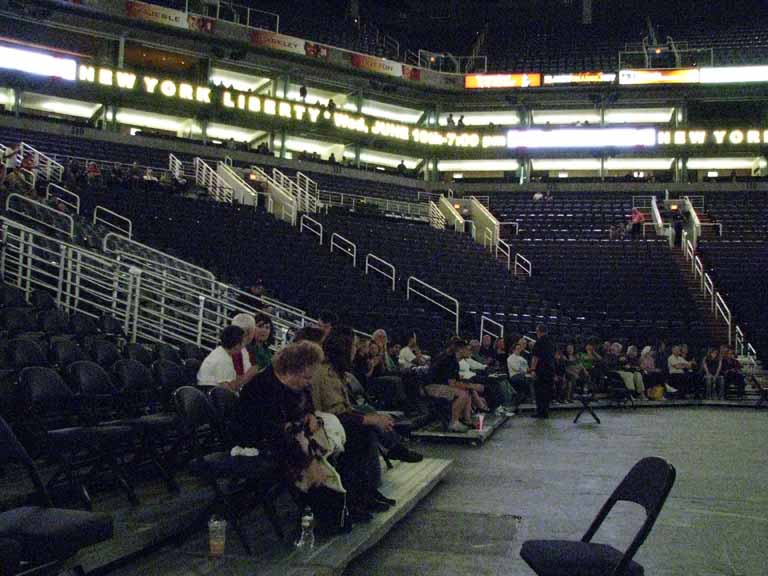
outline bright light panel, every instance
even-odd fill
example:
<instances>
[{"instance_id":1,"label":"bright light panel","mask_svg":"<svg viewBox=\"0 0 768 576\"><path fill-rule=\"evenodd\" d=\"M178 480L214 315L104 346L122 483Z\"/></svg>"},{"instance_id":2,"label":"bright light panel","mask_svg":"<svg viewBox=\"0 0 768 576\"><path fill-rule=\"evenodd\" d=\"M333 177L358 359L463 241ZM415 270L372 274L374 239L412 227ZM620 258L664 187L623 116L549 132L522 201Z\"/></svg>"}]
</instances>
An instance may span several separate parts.
<instances>
[{"instance_id":1,"label":"bright light panel","mask_svg":"<svg viewBox=\"0 0 768 576\"><path fill-rule=\"evenodd\" d=\"M91 106L59 102L55 101L46 101L41 104L41 108L54 113L72 116L90 118L100 106L96 105Z\"/></svg>"},{"instance_id":2,"label":"bright light panel","mask_svg":"<svg viewBox=\"0 0 768 576\"><path fill-rule=\"evenodd\" d=\"M600 159L532 159L532 170L537 171L599 171L600 167Z\"/></svg>"},{"instance_id":3,"label":"bright light panel","mask_svg":"<svg viewBox=\"0 0 768 576\"><path fill-rule=\"evenodd\" d=\"M211 71L210 82L216 85L230 86L232 88L239 91L248 92L252 90L257 91L265 86L270 80L266 78L254 76L218 68L215 68Z\"/></svg>"},{"instance_id":4,"label":"bright light panel","mask_svg":"<svg viewBox=\"0 0 768 576\"><path fill-rule=\"evenodd\" d=\"M438 171L443 172L451 172L455 171L468 172L478 172L485 171L489 172L500 171L514 171L518 169L519 163L513 159L508 159L504 160L444 160L438 162Z\"/></svg>"},{"instance_id":5,"label":"bright light panel","mask_svg":"<svg viewBox=\"0 0 768 576\"><path fill-rule=\"evenodd\" d=\"M737 83L764 82L768 82L768 66L744 66L742 67L702 68L700 71L700 83Z\"/></svg>"},{"instance_id":6,"label":"bright light panel","mask_svg":"<svg viewBox=\"0 0 768 576\"><path fill-rule=\"evenodd\" d=\"M31 74L52 77L56 77L72 81L76 80L77 66L75 60L68 58L62 58L38 52L4 46L0 46L0 68L19 71Z\"/></svg>"},{"instance_id":7,"label":"bright light panel","mask_svg":"<svg viewBox=\"0 0 768 576\"><path fill-rule=\"evenodd\" d=\"M423 113L419 110L403 107L374 102L375 101L364 100L361 110L362 114L369 115L375 117L408 124L415 124L421 117Z\"/></svg>"},{"instance_id":8,"label":"bright light panel","mask_svg":"<svg viewBox=\"0 0 768 576\"><path fill-rule=\"evenodd\" d=\"M519 113L511 111L509 112L464 112L464 124L467 126L486 126L492 123L497 126L514 126L520 124ZM439 124L442 126L447 126L448 113L440 115ZM453 112L454 121L457 123L463 112Z\"/></svg>"},{"instance_id":9,"label":"bright light panel","mask_svg":"<svg viewBox=\"0 0 768 576\"><path fill-rule=\"evenodd\" d=\"M121 124L125 124L150 128L174 132L178 132L183 129L184 122L173 118L156 115L143 114L139 112L125 111L117 111L116 117L116 121Z\"/></svg>"},{"instance_id":10,"label":"bright light panel","mask_svg":"<svg viewBox=\"0 0 768 576\"><path fill-rule=\"evenodd\" d=\"M360 156L360 161L364 163L392 167L397 167L402 159L407 169L415 169L419 162L418 159L365 151L361 151ZM355 155L353 150L346 150L343 154L344 159L354 159Z\"/></svg>"},{"instance_id":11,"label":"bright light panel","mask_svg":"<svg viewBox=\"0 0 768 576\"><path fill-rule=\"evenodd\" d=\"M706 170L718 170L751 169L759 159L754 157L738 157L736 158L690 158L687 162L687 169Z\"/></svg>"},{"instance_id":12,"label":"bright light panel","mask_svg":"<svg viewBox=\"0 0 768 576\"><path fill-rule=\"evenodd\" d=\"M636 159L620 158L610 158L605 161L604 166L606 170L670 170L674 159L672 158L640 158Z\"/></svg>"},{"instance_id":13,"label":"bright light panel","mask_svg":"<svg viewBox=\"0 0 768 576\"><path fill-rule=\"evenodd\" d=\"M574 124L587 121L593 124L600 124L600 113L594 110L539 110L533 112L533 120L534 124L551 124L555 125L564 124Z\"/></svg>"},{"instance_id":14,"label":"bright light panel","mask_svg":"<svg viewBox=\"0 0 768 576\"><path fill-rule=\"evenodd\" d=\"M609 124L631 124L654 123L669 123L672 119L674 108L670 107L668 108L630 109L607 109L605 113L605 121Z\"/></svg>"},{"instance_id":15,"label":"bright light panel","mask_svg":"<svg viewBox=\"0 0 768 576\"><path fill-rule=\"evenodd\" d=\"M232 139L241 142L249 142L258 134L253 131L246 131L231 127L212 124L207 127L207 137L224 140L228 140Z\"/></svg>"},{"instance_id":16,"label":"bright light panel","mask_svg":"<svg viewBox=\"0 0 768 576\"><path fill-rule=\"evenodd\" d=\"M654 146L656 138L656 131L651 128L644 129L622 128L603 128L591 129L584 128L580 129L560 129L544 130L540 129L526 130L511 130L507 132L507 148L580 148Z\"/></svg>"}]
</instances>

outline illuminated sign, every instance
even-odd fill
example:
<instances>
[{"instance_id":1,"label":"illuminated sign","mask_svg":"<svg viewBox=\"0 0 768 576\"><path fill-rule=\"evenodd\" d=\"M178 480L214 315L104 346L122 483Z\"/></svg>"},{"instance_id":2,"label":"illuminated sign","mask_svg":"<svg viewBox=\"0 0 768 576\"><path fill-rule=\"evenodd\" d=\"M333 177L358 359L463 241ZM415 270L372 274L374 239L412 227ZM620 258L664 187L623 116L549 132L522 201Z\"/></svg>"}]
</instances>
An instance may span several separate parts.
<instances>
[{"instance_id":1,"label":"illuminated sign","mask_svg":"<svg viewBox=\"0 0 768 576\"><path fill-rule=\"evenodd\" d=\"M507 131L507 148L588 148L654 146L656 142L656 130L652 128L577 128L575 129L545 129L511 130Z\"/></svg>"},{"instance_id":2,"label":"illuminated sign","mask_svg":"<svg viewBox=\"0 0 768 576\"><path fill-rule=\"evenodd\" d=\"M700 74L700 83L705 84L767 82L768 80L768 66L746 66L742 67L702 68Z\"/></svg>"},{"instance_id":3,"label":"illuminated sign","mask_svg":"<svg viewBox=\"0 0 768 576\"><path fill-rule=\"evenodd\" d=\"M544 75L544 85L571 84L604 83L613 83L616 79L616 73L594 72L583 72L579 73L575 73L552 75Z\"/></svg>"},{"instance_id":4,"label":"illuminated sign","mask_svg":"<svg viewBox=\"0 0 768 576\"><path fill-rule=\"evenodd\" d=\"M624 85L643 85L666 84L699 83L700 75L700 71L697 67L687 69L651 69L621 70L619 74L619 84Z\"/></svg>"},{"instance_id":5,"label":"illuminated sign","mask_svg":"<svg viewBox=\"0 0 768 576\"><path fill-rule=\"evenodd\" d=\"M139 90L147 94L156 95L169 99L177 99L210 106L214 101L223 107L256 115L312 124L324 124L342 130L387 138L420 145L462 148L480 148L503 147L507 144L504 136L494 135L481 136L474 132L427 129L415 126L337 110L333 111L318 105L286 100L226 89L219 89L150 76L140 76L128 71L85 65L80 65L77 76L80 81L124 90Z\"/></svg>"},{"instance_id":6,"label":"illuminated sign","mask_svg":"<svg viewBox=\"0 0 768 576\"><path fill-rule=\"evenodd\" d=\"M75 60L67 58L56 57L48 54L22 49L0 46L0 68L18 71L41 76L54 77L75 81L77 72L77 64Z\"/></svg>"},{"instance_id":7,"label":"illuminated sign","mask_svg":"<svg viewBox=\"0 0 768 576\"><path fill-rule=\"evenodd\" d=\"M709 130L661 130L657 132L656 137L657 144L663 146L673 145L680 146L686 145L691 146L713 145L717 146L730 145L735 146L768 144L768 129L754 129Z\"/></svg>"},{"instance_id":8,"label":"illuminated sign","mask_svg":"<svg viewBox=\"0 0 768 576\"><path fill-rule=\"evenodd\" d=\"M465 76L465 89L487 89L510 88L520 88L537 87L541 86L541 74L537 73L520 73L516 74L470 74Z\"/></svg>"}]
</instances>

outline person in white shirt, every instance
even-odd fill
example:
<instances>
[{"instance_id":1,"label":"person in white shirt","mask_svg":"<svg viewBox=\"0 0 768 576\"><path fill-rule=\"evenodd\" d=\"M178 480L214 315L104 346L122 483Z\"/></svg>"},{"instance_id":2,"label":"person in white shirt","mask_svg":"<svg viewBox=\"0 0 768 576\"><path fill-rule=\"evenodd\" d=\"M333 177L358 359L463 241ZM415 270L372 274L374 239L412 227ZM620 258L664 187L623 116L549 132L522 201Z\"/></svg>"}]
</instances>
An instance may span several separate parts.
<instances>
[{"instance_id":1,"label":"person in white shirt","mask_svg":"<svg viewBox=\"0 0 768 576\"><path fill-rule=\"evenodd\" d=\"M222 386L236 393L259 372L257 367L252 367L247 354L243 354L244 348L243 344L246 334L239 326L228 326L222 332L219 346L212 351L204 360L198 372L197 379L199 386Z\"/></svg>"},{"instance_id":2,"label":"person in white shirt","mask_svg":"<svg viewBox=\"0 0 768 576\"><path fill-rule=\"evenodd\" d=\"M470 380L476 377L478 372L484 371L487 367L486 365L473 359L472 357L461 359L459 364L460 368L460 378L464 380Z\"/></svg>"},{"instance_id":3,"label":"person in white shirt","mask_svg":"<svg viewBox=\"0 0 768 576\"><path fill-rule=\"evenodd\" d=\"M673 346L671 355L668 358L669 381L671 387L677 389L678 393L678 398L684 398L688 392L692 382L692 376L691 371L695 364L688 361L682 356L680 346Z\"/></svg>"},{"instance_id":4,"label":"person in white shirt","mask_svg":"<svg viewBox=\"0 0 768 576\"><path fill-rule=\"evenodd\" d=\"M507 366L510 379L510 383L516 392L524 397L529 394L529 398L534 398L534 392L533 385L534 379L530 376L528 362L523 354L526 348L526 344L524 339L520 339L515 345L512 352L507 359Z\"/></svg>"},{"instance_id":5,"label":"person in white shirt","mask_svg":"<svg viewBox=\"0 0 768 576\"><path fill-rule=\"evenodd\" d=\"M409 337L405 346L401 348L398 358L398 364L401 370L407 370L418 367L427 366L430 360L430 356L422 353L418 345L416 334L412 333Z\"/></svg>"}]
</instances>

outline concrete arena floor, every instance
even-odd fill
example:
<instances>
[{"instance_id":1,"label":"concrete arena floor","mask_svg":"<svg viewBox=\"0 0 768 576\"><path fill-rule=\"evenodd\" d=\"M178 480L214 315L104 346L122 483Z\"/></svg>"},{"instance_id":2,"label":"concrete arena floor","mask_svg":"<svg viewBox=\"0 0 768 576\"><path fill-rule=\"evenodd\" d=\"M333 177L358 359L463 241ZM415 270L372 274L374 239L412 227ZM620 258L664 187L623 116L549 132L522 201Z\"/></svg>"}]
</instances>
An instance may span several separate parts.
<instances>
[{"instance_id":1,"label":"concrete arena floor","mask_svg":"<svg viewBox=\"0 0 768 576\"><path fill-rule=\"evenodd\" d=\"M668 459L677 469L677 482L650 537L636 557L650 576L768 576L768 491L765 486L768 468L768 411L696 408L599 411L603 424L594 424L589 417L573 426L572 415L560 414L545 422L521 416L513 418L481 448L423 444L416 447L430 456L455 459L454 467L444 481L377 546L350 564L344 576L466 575L471 576L533 574L519 557L520 544L527 538L580 538L608 496L631 466L643 456L656 455ZM634 505L619 505L595 538L625 549L643 518Z\"/></svg>"}]
</instances>

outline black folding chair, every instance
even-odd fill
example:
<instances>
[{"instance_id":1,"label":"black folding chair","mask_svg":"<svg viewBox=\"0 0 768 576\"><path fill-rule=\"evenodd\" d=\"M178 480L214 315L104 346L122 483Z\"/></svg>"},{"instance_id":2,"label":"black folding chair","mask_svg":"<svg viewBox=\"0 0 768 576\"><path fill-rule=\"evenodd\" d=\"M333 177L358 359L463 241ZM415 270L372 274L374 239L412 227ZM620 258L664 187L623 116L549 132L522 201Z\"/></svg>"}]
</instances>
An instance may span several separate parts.
<instances>
[{"instance_id":1,"label":"black folding chair","mask_svg":"<svg viewBox=\"0 0 768 576\"><path fill-rule=\"evenodd\" d=\"M138 501L118 459L119 452L127 445L132 445L135 434L131 427L122 425L89 426L83 421L81 401L64 382L57 372L45 367L28 367L20 373L17 395L23 416L21 423L30 443L41 447L52 461L59 465L46 485L50 489L64 481L72 492L76 493L88 509L92 509L92 501L87 488L105 468L109 471L123 490L131 503L135 505Z\"/></svg>"},{"instance_id":2,"label":"black folding chair","mask_svg":"<svg viewBox=\"0 0 768 576\"><path fill-rule=\"evenodd\" d=\"M271 499L275 486L282 483L279 465L261 455L256 457L231 456L230 451L231 445L225 442L223 450L213 450L201 441L201 435L209 435L210 431L218 427L217 414L210 401L202 391L192 386L183 386L174 393L174 400L185 431L189 436L193 446L195 457L190 463L191 470L209 485L215 494L215 498L210 507L202 513L195 525L205 522L213 510L217 509L223 513L237 534L246 552L251 555L252 549L246 538L240 519L239 511L251 507L237 504L235 499L244 495L258 495L266 514L279 537L283 537Z\"/></svg>"},{"instance_id":3,"label":"black folding chair","mask_svg":"<svg viewBox=\"0 0 768 576\"><path fill-rule=\"evenodd\" d=\"M594 399L594 395L586 383L584 385L581 392L573 395L574 399L581 403L582 406L573 421L573 423L577 423L583 413L586 412L592 416L599 425L601 422L591 405Z\"/></svg>"},{"instance_id":4,"label":"black folding chair","mask_svg":"<svg viewBox=\"0 0 768 576\"><path fill-rule=\"evenodd\" d=\"M538 576L643 576L644 568L632 559L649 534L675 482L676 470L670 463L658 457L647 457L635 464L604 505L581 541L551 540L531 540L524 542L520 555ZM622 501L632 502L644 507L646 518L627 550L623 553L610 545L594 543L592 539L616 503Z\"/></svg>"},{"instance_id":5,"label":"black folding chair","mask_svg":"<svg viewBox=\"0 0 768 576\"><path fill-rule=\"evenodd\" d=\"M127 419L119 421L135 427L140 434L141 450L134 461L138 464L146 460L152 463L161 475L169 491L175 492L179 489L171 471L162 464L163 460L172 460L178 446L174 446L166 452L164 448L178 442L178 415L174 413L164 413L161 408L161 404L156 392L156 388L152 374L149 369L136 360L125 359L118 362L112 367L116 382L119 386Z\"/></svg>"},{"instance_id":6,"label":"black folding chair","mask_svg":"<svg viewBox=\"0 0 768 576\"><path fill-rule=\"evenodd\" d=\"M66 368L73 363L79 361L85 361L90 360L89 356L75 341L62 337L56 337L51 339L51 357L52 363L60 368Z\"/></svg>"},{"instance_id":7,"label":"black folding chair","mask_svg":"<svg viewBox=\"0 0 768 576\"><path fill-rule=\"evenodd\" d=\"M93 342L91 348L94 359L97 364L103 368L108 370L117 362L122 358L119 350L116 345L112 341L98 339Z\"/></svg>"},{"instance_id":8,"label":"black folding chair","mask_svg":"<svg viewBox=\"0 0 768 576\"><path fill-rule=\"evenodd\" d=\"M83 548L111 539L113 535L113 522L110 515L90 512L54 508L51 499L44 486L35 465L6 422L0 417L0 467L13 462L21 464L26 470L35 488L35 496L38 505L19 507L0 513L0 555L3 559L0 564L5 569L6 558L10 564L9 569L13 569L14 558L21 562L20 569L24 574L43 573L58 573L62 569L73 569L76 574L84 575L83 567L77 564L76 555Z\"/></svg>"}]
</instances>

